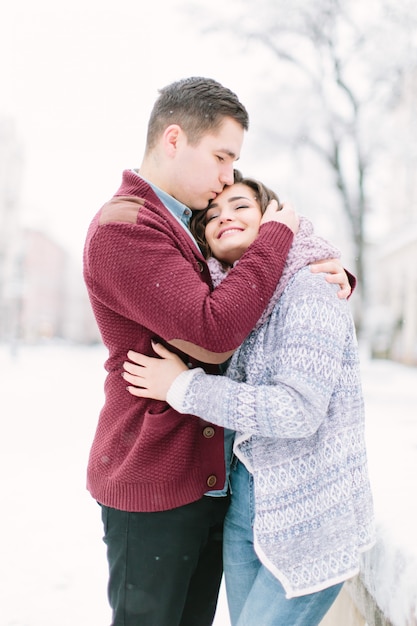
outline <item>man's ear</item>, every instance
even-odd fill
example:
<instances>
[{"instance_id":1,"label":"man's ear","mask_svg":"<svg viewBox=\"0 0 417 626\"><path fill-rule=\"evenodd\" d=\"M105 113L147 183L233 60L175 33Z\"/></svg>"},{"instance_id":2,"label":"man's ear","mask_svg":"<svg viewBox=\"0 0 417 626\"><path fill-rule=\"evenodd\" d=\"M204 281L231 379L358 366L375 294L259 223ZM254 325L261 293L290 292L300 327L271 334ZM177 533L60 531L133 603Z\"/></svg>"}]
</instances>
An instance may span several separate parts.
<instances>
[{"instance_id":1,"label":"man's ear","mask_svg":"<svg viewBox=\"0 0 417 626\"><path fill-rule=\"evenodd\" d=\"M179 125L175 124L170 124L165 130L163 134L163 143L165 151L168 156L174 156L178 148L179 143L182 141L184 133Z\"/></svg>"}]
</instances>

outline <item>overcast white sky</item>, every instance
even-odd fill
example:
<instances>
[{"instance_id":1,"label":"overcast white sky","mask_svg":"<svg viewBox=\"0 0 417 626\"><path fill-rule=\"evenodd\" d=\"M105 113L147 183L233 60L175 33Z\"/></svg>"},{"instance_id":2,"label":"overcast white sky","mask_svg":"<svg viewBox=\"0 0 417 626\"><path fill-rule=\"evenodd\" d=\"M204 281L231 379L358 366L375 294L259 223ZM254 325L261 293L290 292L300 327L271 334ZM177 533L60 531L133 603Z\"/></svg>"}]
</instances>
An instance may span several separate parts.
<instances>
[{"instance_id":1,"label":"overcast white sky","mask_svg":"<svg viewBox=\"0 0 417 626\"><path fill-rule=\"evenodd\" d=\"M142 158L147 120L159 88L177 79L191 75L203 75L215 78L237 92L251 114L253 129L254 112L251 106L257 87L269 72L261 58L242 53L242 46L226 35L202 35L203 21L184 11L182 0L151 0L145 3L134 0L72 0L64 3L57 0L16 0L2 3L0 11L0 116L12 119L23 151L22 188L21 200L24 223L45 230L78 255L81 251L87 226L93 214L117 189L123 168L139 166ZM195 6L208 6L212 12L221 16L233 10L234 0L200 0ZM243 150L241 163L244 167L247 151Z\"/></svg>"}]
</instances>

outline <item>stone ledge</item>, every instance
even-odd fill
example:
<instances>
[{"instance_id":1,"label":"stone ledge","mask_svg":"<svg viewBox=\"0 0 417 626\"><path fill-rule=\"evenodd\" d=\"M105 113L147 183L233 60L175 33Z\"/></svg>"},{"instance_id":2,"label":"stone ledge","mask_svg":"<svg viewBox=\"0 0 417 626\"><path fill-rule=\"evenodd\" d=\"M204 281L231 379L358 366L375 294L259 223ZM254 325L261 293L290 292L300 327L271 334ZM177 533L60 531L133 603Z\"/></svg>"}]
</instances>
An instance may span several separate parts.
<instances>
[{"instance_id":1,"label":"stone ledge","mask_svg":"<svg viewBox=\"0 0 417 626\"><path fill-rule=\"evenodd\" d=\"M346 582L336 601L320 624L320 626L417 626L417 620L412 610L409 617L404 621L394 623L390 619L386 617L374 598L364 584L360 577L360 575Z\"/></svg>"},{"instance_id":2,"label":"stone ledge","mask_svg":"<svg viewBox=\"0 0 417 626\"><path fill-rule=\"evenodd\" d=\"M365 618L367 626L395 626L383 613L373 597L368 590L359 576L356 576L355 578L347 582L345 585L346 592L362 616Z\"/></svg>"}]
</instances>

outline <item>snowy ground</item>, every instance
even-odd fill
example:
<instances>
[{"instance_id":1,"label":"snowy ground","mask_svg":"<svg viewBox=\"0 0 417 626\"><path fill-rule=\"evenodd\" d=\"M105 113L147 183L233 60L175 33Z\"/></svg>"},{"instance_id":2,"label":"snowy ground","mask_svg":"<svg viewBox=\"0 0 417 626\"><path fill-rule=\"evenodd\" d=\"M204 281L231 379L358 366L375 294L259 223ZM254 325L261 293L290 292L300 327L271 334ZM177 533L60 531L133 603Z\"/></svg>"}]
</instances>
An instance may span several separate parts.
<instances>
[{"instance_id":1,"label":"snowy ground","mask_svg":"<svg viewBox=\"0 0 417 626\"><path fill-rule=\"evenodd\" d=\"M22 347L14 357L6 347L0 347L0 425L0 463L2 510L0 529L0 590L1 624L7 626L106 626L111 622L106 599L106 562L98 507L85 490L85 465L102 399L102 391L104 351L101 347L85 348L51 345L42 347ZM375 573L376 595L395 619L409 614L417 595L417 562L415 478L417 474L417 369L381 361L371 362L364 358L362 367L368 419L368 445L380 540L375 556L379 565ZM215 622L215 626L229 626L227 611L223 592Z\"/></svg>"}]
</instances>

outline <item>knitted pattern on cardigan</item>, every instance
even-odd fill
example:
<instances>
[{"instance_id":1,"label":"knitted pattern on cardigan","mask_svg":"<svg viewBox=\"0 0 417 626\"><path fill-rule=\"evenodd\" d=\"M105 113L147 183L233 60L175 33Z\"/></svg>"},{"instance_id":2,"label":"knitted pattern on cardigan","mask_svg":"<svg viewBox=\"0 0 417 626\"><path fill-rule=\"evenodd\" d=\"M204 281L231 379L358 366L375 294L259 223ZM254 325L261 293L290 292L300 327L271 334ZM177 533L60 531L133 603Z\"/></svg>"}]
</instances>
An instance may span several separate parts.
<instances>
[{"instance_id":1,"label":"knitted pattern on cardigan","mask_svg":"<svg viewBox=\"0 0 417 626\"><path fill-rule=\"evenodd\" d=\"M132 171L125 170L120 188L112 199L106 203L93 219L87 235L84 252L84 276L94 314L108 352L106 364L105 401L100 414L90 453L87 474L87 486L93 498L110 507L130 511L158 511L170 509L198 500L209 490L223 488L225 480L224 441L222 428L210 428L211 437L205 436L205 421L184 418L164 402L130 396L122 375L129 348L152 356L151 339L165 343L172 339L180 339L214 352L223 352L238 347L253 327L275 289L293 238L291 231L282 224L265 224L257 240L228 279L213 291L209 272L203 257L183 228L162 203L147 183ZM182 358L194 366L202 363L182 353ZM218 372L218 367L203 366L207 371Z\"/></svg>"},{"instance_id":2,"label":"knitted pattern on cardigan","mask_svg":"<svg viewBox=\"0 0 417 626\"><path fill-rule=\"evenodd\" d=\"M235 453L253 475L255 500L254 540L256 552L263 564L280 580L289 598L311 593L348 579L358 572L360 554L374 543L374 525L372 499L368 475L364 430L364 408L360 377L358 352L354 326L348 302L337 298L337 286L328 284L322 274L314 274L306 267L298 270L295 256L290 253L281 282L273 298L275 305L268 318L252 332L232 358L225 376L220 379L206 375L200 370L183 372L169 390L168 400L177 410L206 418L237 431L234 447ZM314 255L314 238L310 250L314 258L323 258L322 248ZM297 245L298 234L294 241L294 252Z\"/></svg>"}]
</instances>

